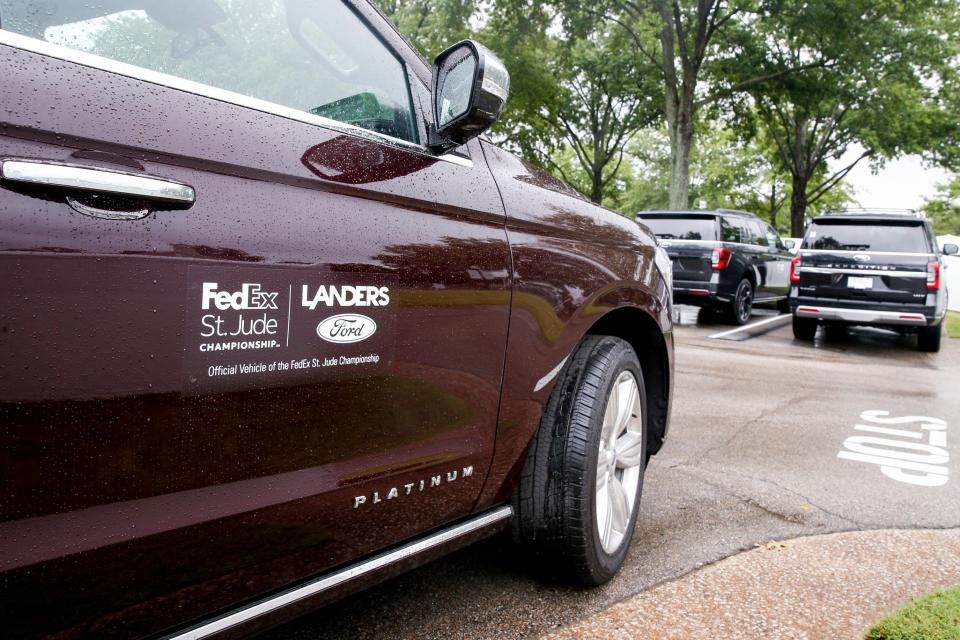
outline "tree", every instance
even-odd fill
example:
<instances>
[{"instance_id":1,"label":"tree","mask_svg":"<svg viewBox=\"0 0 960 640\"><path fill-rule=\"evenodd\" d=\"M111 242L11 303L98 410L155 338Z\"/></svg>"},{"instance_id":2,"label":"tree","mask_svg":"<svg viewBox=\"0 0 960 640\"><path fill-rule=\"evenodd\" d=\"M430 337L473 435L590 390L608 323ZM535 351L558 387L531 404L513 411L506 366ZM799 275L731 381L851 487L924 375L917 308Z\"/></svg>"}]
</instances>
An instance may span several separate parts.
<instances>
[{"instance_id":1,"label":"tree","mask_svg":"<svg viewBox=\"0 0 960 640\"><path fill-rule=\"evenodd\" d=\"M430 60L446 48L459 41L472 36L471 23L478 10L478 3L474 0L384 0L377 3L381 10L394 24L402 34Z\"/></svg>"},{"instance_id":2,"label":"tree","mask_svg":"<svg viewBox=\"0 0 960 640\"><path fill-rule=\"evenodd\" d=\"M785 68L795 67L811 55L812 48L836 63L755 86L752 93L757 113L765 131L775 145L779 159L791 178L790 218L792 235L801 235L809 207L826 198L861 160L880 161L907 153L924 154L929 160L947 163L955 157L958 138L957 115L948 104L957 71L950 66L958 52L955 37L957 10L954 4L937 0L918 0L908 3L893 0L842 2L845 20L838 20L835 12L826 33L805 22L806 17L784 15L784 19L771 30L776 64ZM852 160L831 169L828 164L843 157L855 144L863 148Z\"/></svg>"},{"instance_id":3,"label":"tree","mask_svg":"<svg viewBox=\"0 0 960 640\"><path fill-rule=\"evenodd\" d=\"M564 149L572 151L574 163L560 163L547 154L540 160L570 184L584 183L582 190L594 203L602 203L608 190L614 182L622 165L628 142L638 130L652 123L656 116L655 109L647 94L639 91L643 81L633 61L622 55L625 47L621 33L600 30L557 47L558 54L552 66L556 76L562 79L554 102L548 104L540 113L540 119L562 143ZM576 173L570 171L571 164Z\"/></svg>"},{"instance_id":4,"label":"tree","mask_svg":"<svg viewBox=\"0 0 960 640\"><path fill-rule=\"evenodd\" d=\"M625 31L631 40L636 58L655 67L662 87L663 108L670 144L669 204L671 208L686 208L690 200L690 161L700 112L721 100L760 83L824 64L822 60L814 58L792 67L765 68L765 57L756 55L767 43L757 36L757 25L765 21L775 20L784 2L765 2L759 0L606 0L581 7L575 0L557 0L566 4L573 14L599 16Z\"/></svg>"},{"instance_id":5,"label":"tree","mask_svg":"<svg viewBox=\"0 0 960 640\"><path fill-rule=\"evenodd\" d=\"M766 139L761 131L747 137L738 129L707 122L698 125L702 133L701 142L692 150L690 168L690 197L696 208L731 208L749 211L768 221L781 232L789 232L789 222L785 227L783 214L790 201L790 182L770 141ZM669 207L669 141L667 132L660 130L644 130L637 135L628 152L632 160L632 170L625 178L626 187L621 198L621 212L631 217L641 210ZM820 210L836 210L853 200L849 191L841 185L819 203Z\"/></svg>"},{"instance_id":6,"label":"tree","mask_svg":"<svg viewBox=\"0 0 960 640\"><path fill-rule=\"evenodd\" d=\"M649 82L649 68L637 66L624 33L600 20L579 22L576 30L556 29L558 23L570 24L555 9L527 0L500 0L488 23L478 36L502 53L512 74L511 99L494 135L500 142L519 151L524 157L549 170L579 190L596 203L610 202L622 190L621 175L627 143L636 132L657 118L656 85Z\"/></svg>"},{"instance_id":7,"label":"tree","mask_svg":"<svg viewBox=\"0 0 960 640\"><path fill-rule=\"evenodd\" d=\"M937 197L926 200L922 210L932 221L937 235L960 235L960 176L956 176L949 182L938 186Z\"/></svg>"}]
</instances>

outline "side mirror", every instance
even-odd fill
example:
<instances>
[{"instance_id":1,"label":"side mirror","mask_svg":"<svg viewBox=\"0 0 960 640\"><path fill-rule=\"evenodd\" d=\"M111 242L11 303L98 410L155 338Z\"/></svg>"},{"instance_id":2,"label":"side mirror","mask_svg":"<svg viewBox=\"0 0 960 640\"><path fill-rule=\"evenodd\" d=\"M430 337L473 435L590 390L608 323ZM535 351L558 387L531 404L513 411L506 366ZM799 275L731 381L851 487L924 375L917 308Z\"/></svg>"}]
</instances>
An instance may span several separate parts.
<instances>
[{"instance_id":1,"label":"side mirror","mask_svg":"<svg viewBox=\"0 0 960 640\"><path fill-rule=\"evenodd\" d=\"M789 250L793 250L795 248L796 244L794 240L788 239L784 241L783 240L785 248Z\"/></svg>"},{"instance_id":2,"label":"side mirror","mask_svg":"<svg viewBox=\"0 0 960 640\"><path fill-rule=\"evenodd\" d=\"M442 151L459 146L488 130L502 112L509 93L509 74L501 60L491 51L473 40L464 40L441 52L435 60L433 68L433 90L432 97L435 125L430 129L429 146Z\"/></svg>"},{"instance_id":3,"label":"side mirror","mask_svg":"<svg viewBox=\"0 0 960 640\"><path fill-rule=\"evenodd\" d=\"M948 243L943 246L943 253L946 255L956 255L960 249L957 244Z\"/></svg>"}]
</instances>

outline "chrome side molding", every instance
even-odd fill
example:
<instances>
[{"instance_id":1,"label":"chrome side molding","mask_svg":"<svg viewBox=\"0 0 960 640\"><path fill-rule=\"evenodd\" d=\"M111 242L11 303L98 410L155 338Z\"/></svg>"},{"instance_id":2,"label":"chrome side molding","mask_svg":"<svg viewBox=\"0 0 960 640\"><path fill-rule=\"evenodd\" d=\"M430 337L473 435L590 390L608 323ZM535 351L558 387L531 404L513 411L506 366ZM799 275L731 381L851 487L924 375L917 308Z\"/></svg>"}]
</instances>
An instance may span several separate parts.
<instances>
[{"instance_id":1,"label":"chrome side molding","mask_svg":"<svg viewBox=\"0 0 960 640\"><path fill-rule=\"evenodd\" d=\"M271 612L331 589L372 572L431 549L473 532L478 531L508 519L514 514L511 506L502 506L471 519L395 549L370 558L271 597L249 605L175 635L167 636L165 640L198 640L206 638Z\"/></svg>"}]
</instances>

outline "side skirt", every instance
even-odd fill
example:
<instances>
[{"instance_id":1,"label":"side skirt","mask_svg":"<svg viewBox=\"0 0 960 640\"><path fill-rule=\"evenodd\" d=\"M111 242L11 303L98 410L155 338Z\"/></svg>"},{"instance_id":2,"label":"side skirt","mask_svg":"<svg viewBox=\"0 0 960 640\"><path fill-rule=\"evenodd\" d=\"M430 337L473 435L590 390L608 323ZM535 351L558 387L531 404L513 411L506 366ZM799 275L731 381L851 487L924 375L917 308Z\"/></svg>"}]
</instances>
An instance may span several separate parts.
<instances>
[{"instance_id":1,"label":"side skirt","mask_svg":"<svg viewBox=\"0 0 960 640\"><path fill-rule=\"evenodd\" d=\"M513 509L509 506L502 506L455 525L375 556L251 604L173 635L166 636L165 640L198 640L212 636L340 586L387 567L466 536L500 524L512 517Z\"/></svg>"}]
</instances>

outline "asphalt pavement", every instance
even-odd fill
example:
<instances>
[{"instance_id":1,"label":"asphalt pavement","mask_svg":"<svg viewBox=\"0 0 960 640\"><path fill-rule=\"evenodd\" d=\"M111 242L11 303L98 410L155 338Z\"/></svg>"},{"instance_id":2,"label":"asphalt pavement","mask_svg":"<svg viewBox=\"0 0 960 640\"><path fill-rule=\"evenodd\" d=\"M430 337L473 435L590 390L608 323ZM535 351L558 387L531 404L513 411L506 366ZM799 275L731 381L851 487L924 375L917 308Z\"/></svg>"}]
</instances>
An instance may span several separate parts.
<instances>
[{"instance_id":1,"label":"asphalt pavement","mask_svg":"<svg viewBox=\"0 0 960 640\"><path fill-rule=\"evenodd\" d=\"M814 344L794 341L787 318L777 319L761 310L743 332L697 320L696 310L682 309L683 322L676 330L677 374L673 415L668 443L649 465L634 541L623 571L605 587L581 591L548 582L528 569L504 536L490 539L332 605L268 634L269 640L310 640L326 638L535 638L584 619L638 593L736 553L770 541L843 531L909 528L940 529L960 526L960 340L945 340L940 354L916 352L915 339L876 329L820 330Z\"/></svg>"}]
</instances>

